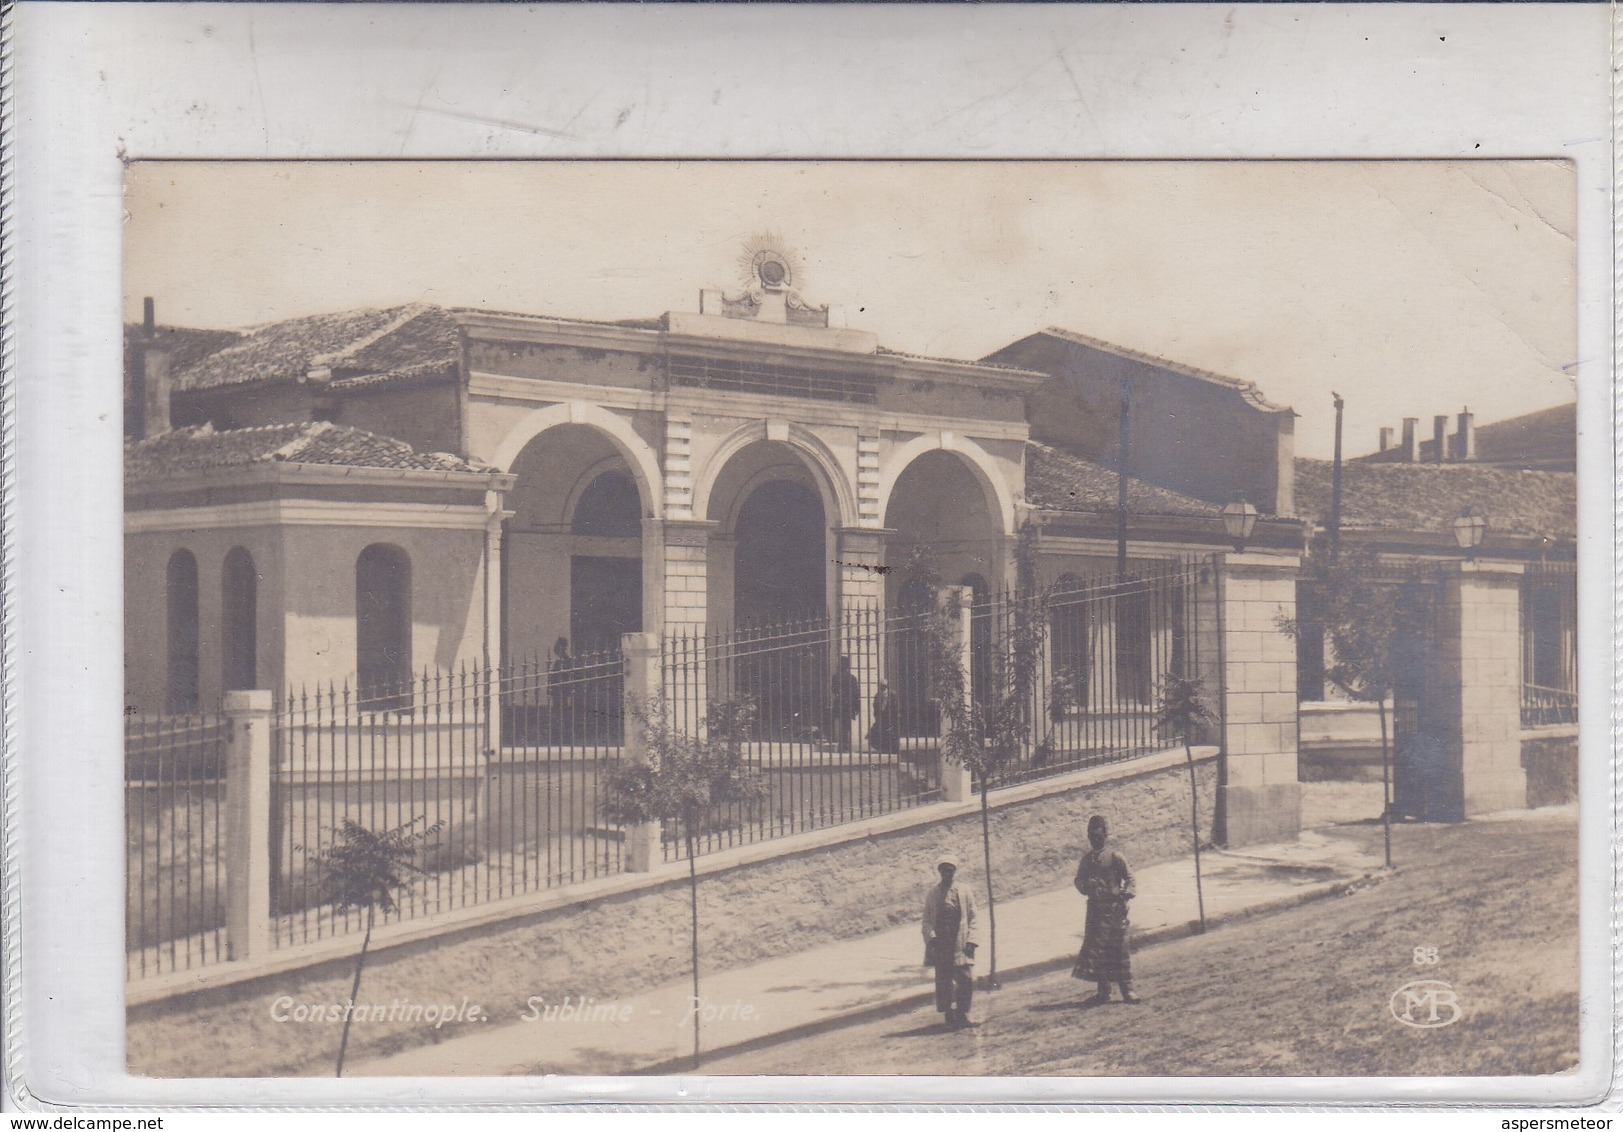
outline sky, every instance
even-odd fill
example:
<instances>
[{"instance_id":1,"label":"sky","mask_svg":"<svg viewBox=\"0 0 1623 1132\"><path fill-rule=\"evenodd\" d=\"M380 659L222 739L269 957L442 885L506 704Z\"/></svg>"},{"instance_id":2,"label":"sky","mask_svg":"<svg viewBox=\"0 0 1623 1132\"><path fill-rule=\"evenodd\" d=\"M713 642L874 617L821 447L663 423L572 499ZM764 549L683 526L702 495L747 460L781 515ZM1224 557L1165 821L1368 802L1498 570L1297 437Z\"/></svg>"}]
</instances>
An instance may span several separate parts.
<instances>
[{"instance_id":1,"label":"sky","mask_svg":"<svg viewBox=\"0 0 1623 1132\"><path fill-rule=\"evenodd\" d=\"M1346 399L1346 454L1372 451L1380 427L1418 416L1428 436L1431 416L1471 408L1479 425L1575 399L1575 182L1571 165L1559 161L1223 162L375 162L141 162L130 165L126 183L125 318L138 321L147 295L166 325L240 327L321 311L413 301L590 319L620 319L696 310L701 287L739 288L741 251L753 239L770 233L800 259L798 289L809 302L842 306L850 326L872 331L888 349L973 360L1046 326L1058 326L1256 383L1269 399L1297 410L1297 454L1329 458L1333 443L1332 391Z\"/></svg>"}]
</instances>

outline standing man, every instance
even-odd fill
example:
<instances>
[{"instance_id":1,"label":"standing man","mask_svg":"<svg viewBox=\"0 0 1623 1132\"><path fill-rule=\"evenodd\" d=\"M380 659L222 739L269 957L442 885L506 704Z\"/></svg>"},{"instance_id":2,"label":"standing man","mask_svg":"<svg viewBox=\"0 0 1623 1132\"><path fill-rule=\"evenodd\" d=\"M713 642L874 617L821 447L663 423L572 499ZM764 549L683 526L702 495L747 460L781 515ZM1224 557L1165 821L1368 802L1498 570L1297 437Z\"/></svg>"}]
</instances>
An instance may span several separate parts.
<instances>
[{"instance_id":1,"label":"standing man","mask_svg":"<svg viewBox=\"0 0 1623 1132\"><path fill-rule=\"evenodd\" d=\"M839 752L852 752L852 723L860 713L861 691L859 681L852 671L849 656L840 656L831 689L832 715Z\"/></svg>"},{"instance_id":2,"label":"standing man","mask_svg":"<svg viewBox=\"0 0 1623 1132\"><path fill-rule=\"evenodd\" d=\"M575 712L574 661L570 654L568 638L560 636L555 641L546 677L549 706L549 735L551 744L566 745L574 740L576 727Z\"/></svg>"},{"instance_id":3,"label":"standing man","mask_svg":"<svg viewBox=\"0 0 1623 1132\"><path fill-rule=\"evenodd\" d=\"M872 703L873 718L869 733L869 745L873 750L884 753L898 753L900 745L900 700L885 681L879 681Z\"/></svg>"},{"instance_id":4,"label":"standing man","mask_svg":"<svg viewBox=\"0 0 1623 1132\"><path fill-rule=\"evenodd\" d=\"M1087 832L1090 848L1082 857L1074 881L1076 890L1087 899L1084 941L1072 974L1076 978L1096 982L1097 992L1089 1002L1096 1005L1109 1002L1111 982L1119 984L1124 1002L1132 1004L1140 1001L1131 988L1131 968L1127 942L1128 924L1128 903L1136 893L1133 877L1125 858L1108 844L1108 825L1103 815L1094 815L1089 820Z\"/></svg>"},{"instance_id":5,"label":"standing man","mask_svg":"<svg viewBox=\"0 0 1623 1132\"><path fill-rule=\"evenodd\" d=\"M923 931L925 946L925 965L934 967L936 1010L945 1014L948 1029L959 1030L971 1025L968 1017L973 995L973 963L979 940L976 909L972 891L955 886L958 858L948 855L940 858L937 867L940 881L928 891L924 904Z\"/></svg>"}]
</instances>

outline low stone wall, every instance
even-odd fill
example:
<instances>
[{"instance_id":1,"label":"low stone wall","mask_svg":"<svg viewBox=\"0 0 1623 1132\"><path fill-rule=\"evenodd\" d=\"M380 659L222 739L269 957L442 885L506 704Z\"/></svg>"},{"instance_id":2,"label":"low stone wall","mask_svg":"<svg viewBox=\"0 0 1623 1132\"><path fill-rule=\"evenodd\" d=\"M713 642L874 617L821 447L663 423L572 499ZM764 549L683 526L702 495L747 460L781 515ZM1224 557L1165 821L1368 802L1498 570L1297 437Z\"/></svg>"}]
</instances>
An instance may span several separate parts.
<instances>
[{"instance_id":1,"label":"low stone wall","mask_svg":"<svg viewBox=\"0 0 1623 1132\"><path fill-rule=\"evenodd\" d=\"M1526 773L1527 807L1532 808L1566 804L1576 801L1578 796L1578 742L1575 728L1560 728L1556 734L1542 735L1537 732L1523 732L1521 746L1521 761Z\"/></svg>"},{"instance_id":2,"label":"low stone wall","mask_svg":"<svg viewBox=\"0 0 1623 1132\"><path fill-rule=\"evenodd\" d=\"M675 867L649 888L526 916L467 936L423 942L380 953L366 968L360 999L368 1003L476 1003L496 1024L517 1019L530 995L613 1000L688 976L689 900L685 872ZM700 878L701 970L732 968L915 922L939 852L950 851L962 858L962 879L985 892L978 812L931 821L926 810L907 828L739 866ZM279 997L299 1003L343 1003L348 999L350 971L332 965L130 1009L127 1048L131 1073L154 1076L331 1074L339 1039L339 1024L278 1022L272 1016ZM1136 772L1126 763L1117 777L993 809L990 822L995 886L1000 899L1068 885L1085 842L1086 821L1093 812L1110 817L1115 841L1130 861L1146 864L1189 852L1190 784L1185 765ZM358 1060L467 1033L474 1022L461 1020L448 1024L366 1022L353 1028L349 1057ZM1215 793L1215 764L1209 757L1196 765L1203 830L1208 829Z\"/></svg>"},{"instance_id":3,"label":"low stone wall","mask_svg":"<svg viewBox=\"0 0 1623 1132\"><path fill-rule=\"evenodd\" d=\"M1310 702L1299 703L1298 777L1301 782L1378 782L1382 780L1382 756L1378 707L1373 703L1337 701Z\"/></svg>"}]
</instances>

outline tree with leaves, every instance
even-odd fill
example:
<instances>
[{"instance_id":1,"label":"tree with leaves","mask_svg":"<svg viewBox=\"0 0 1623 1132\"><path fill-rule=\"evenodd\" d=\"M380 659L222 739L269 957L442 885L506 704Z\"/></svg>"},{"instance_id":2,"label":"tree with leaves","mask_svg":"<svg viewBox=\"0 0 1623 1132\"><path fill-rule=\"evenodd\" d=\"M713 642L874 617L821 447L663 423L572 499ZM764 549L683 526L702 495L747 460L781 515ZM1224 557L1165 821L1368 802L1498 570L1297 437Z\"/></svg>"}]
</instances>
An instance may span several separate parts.
<instances>
[{"instance_id":1,"label":"tree with leaves","mask_svg":"<svg viewBox=\"0 0 1623 1132\"><path fill-rule=\"evenodd\" d=\"M1191 788L1192 833L1199 930L1203 933L1206 928L1201 867L1201 844L1198 808L1198 785L1191 745L1216 722L1216 716L1207 704L1203 684L1199 679L1186 677L1176 672L1167 672L1162 677L1158 688L1155 727L1161 737L1181 741L1185 750Z\"/></svg>"},{"instance_id":2,"label":"tree with leaves","mask_svg":"<svg viewBox=\"0 0 1623 1132\"><path fill-rule=\"evenodd\" d=\"M759 801L767 795L765 776L744 761L744 748L756 716L757 704L752 696L710 702L702 734L692 734L673 719L667 703L658 698L635 712L643 729L647 761L624 764L607 776L602 810L609 819L627 824L654 823L674 825L686 849L690 902L690 953L692 984L693 1066L697 1069L700 1059L700 980L698 886L696 869L697 839L703 831L727 820L727 810Z\"/></svg>"},{"instance_id":3,"label":"tree with leaves","mask_svg":"<svg viewBox=\"0 0 1623 1132\"><path fill-rule=\"evenodd\" d=\"M341 1078L351 1029L351 1024L377 912L386 914L397 909L396 893L408 885L412 876L425 872L415 861L424 843L440 832L443 822L424 827L425 818L419 817L389 830L375 832L348 817L334 830L335 840L313 857L324 889L325 900L341 915L364 907L367 925L356 964L338 1052L335 1075Z\"/></svg>"}]
</instances>

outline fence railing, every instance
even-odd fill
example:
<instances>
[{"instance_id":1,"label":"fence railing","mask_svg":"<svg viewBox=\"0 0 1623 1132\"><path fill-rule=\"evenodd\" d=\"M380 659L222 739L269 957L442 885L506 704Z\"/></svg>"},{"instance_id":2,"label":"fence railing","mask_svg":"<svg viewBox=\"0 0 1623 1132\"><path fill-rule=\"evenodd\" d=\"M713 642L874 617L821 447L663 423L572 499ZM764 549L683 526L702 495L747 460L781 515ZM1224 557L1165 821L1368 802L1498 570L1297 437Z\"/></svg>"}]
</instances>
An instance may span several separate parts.
<instances>
[{"instance_id":1,"label":"fence railing","mask_svg":"<svg viewBox=\"0 0 1623 1132\"><path fill-rule=\"evenodd\" d=\"M661 690L676 726L697 730L711 704L747 697L754 704L754 723L741 751L745 762L765 779L763 800L729 805L711 815L695 846L702 853L894 812L939 800L941 790L938 749L938 713L923 692L923 619L919 616L885 617L879 609L857 608L833 618L811 618L765 627L669 634L662 644ZM675 828L664 831L664 857L670 861L686 854Z\"/></svg>"},{"instance_id":2,"label":"fence railing","mask_svg":"<svg viewBox=\"0 0 1623 1132\"><path fill-rule=\"evenodd\" d=\"M996 643L1014 639L1022 620L1033 623L1040 646L1030 650L1028 674L1010 670L1002 678L1007 689L1023 693L1029 724L1022 729L1028 738L1011 763L995 768L991 785L996 788L1122 760L1181 743L1181 736L1161 733L1155 722L1160 683L1169 673L1192 678L1201 672L1199 567L1183 563L1130 577L1084 580L1034 596L1011 596L972 607L972 616L989 618ZM1012 657L1004 663L1012 670L1021 663ZM1216 688L1206 689L1215 710Z\"/></svg>"},{"instance_id":3,"label":"fence railing","mask_svg":"<svg viewBox=\"0 0 1623 1132\"><path fill-rule=\"evenodd\" d=\"M125 718L126 934L127 976L140 977L180 971L226 958L225 919L225 728L218 714L155 717L131 716Z\"/></svg>"},{"instance_id":4,"label":"fence railing","mask_svg":"<svg viewBox=\"0 0 1623 1132\"><path fill-rule=\"evenodd\" d=\"M299 688L257 712L258 747L236 738L237 718L132 719L127 723L128 971L134 979L363 930L365 911L335 912L328 854L348 821L376 834L402 827L422 835L411 875L381 923L413 920L618 873L633 866L632 850L672 862L687 852L679 829L652 830L622 827L606 816L610 781L627 757L627 731L642 726L640 697L662 697L671 721L695 734L716 703L749 697L755 715L738 753L765 784L765 797L708 814L694 852L709 853L966 796L942 774L941 711L930 681L941 625L936 610L857 610L758 628L668 633L636 670L643 684L628 690L629 661L620 651L468 666L360 695L346 685ZM1021 618L1040 622L1041 647L1020 679L1030 741L990 779L994 788L1133 757L1178 741L1153 729L1153 694L1159 675L1199 667L1195 571L1182 567L1151 575L1080 583L1050 595L982 601L959 620L970 695L989 697ZM268 834L228 838L228 779L249 765L268 766L268 789L247 782L237 804L252 795ZM232 854L269 853L268 911L252 913L227 882L256 870ZM226 926L256 915L265 920L259 944L231 948Z\"/></svg>"},{"instance_id":5,"label":"fence railing","mask_svg":"<svg viewBox=\"0 0 1623 1132\"><path fill-rule=\"evenodd\" d=\"M334 913L326 902L333 888L320 853L347 819L377 833L414 823L412 831L425 833L415 873L384 922L408 920L618 872L621 867L621 834L600 819L602 779L620 759L622 663L618 652L486 668L478 665L422 676L382 698L357 703L346 688L305 689L289 696L277 716L272 798L272 913L276 945L303 943L363 927L364 912ZM391 710L369 710L378 702L390 703Z\"/></svg>"},{"instance_id":6,"label":"fence railing","mask_svg":"<svg viewBox=\"0 0 1623 1132\"><path fill-rule=\"evenodd\" d=\"M1578 638L1576 572L1572 563L1541 563L1530 566L1522 577L1520 601L1520 625L1522 649L1522 724L1525 728L1577 723Z\"/></svg>"}]
</instances>

